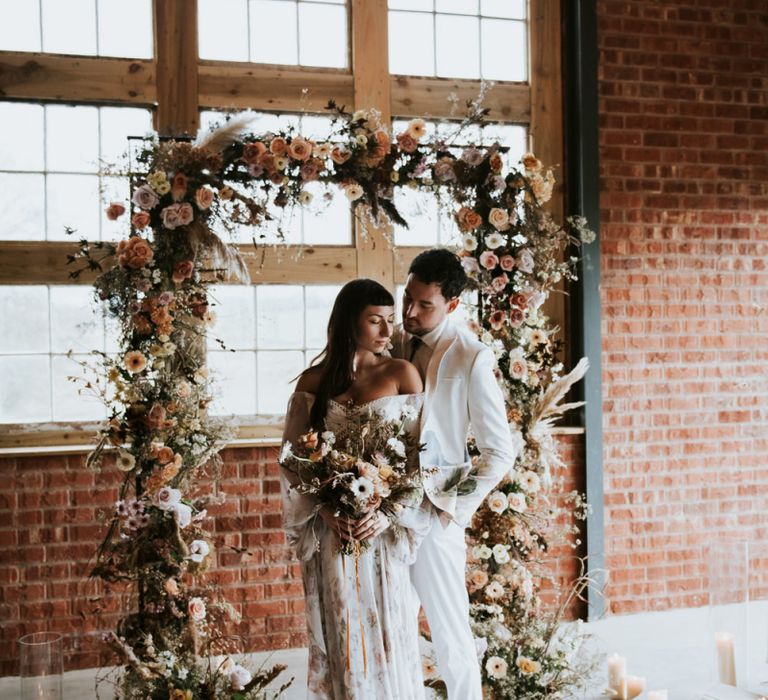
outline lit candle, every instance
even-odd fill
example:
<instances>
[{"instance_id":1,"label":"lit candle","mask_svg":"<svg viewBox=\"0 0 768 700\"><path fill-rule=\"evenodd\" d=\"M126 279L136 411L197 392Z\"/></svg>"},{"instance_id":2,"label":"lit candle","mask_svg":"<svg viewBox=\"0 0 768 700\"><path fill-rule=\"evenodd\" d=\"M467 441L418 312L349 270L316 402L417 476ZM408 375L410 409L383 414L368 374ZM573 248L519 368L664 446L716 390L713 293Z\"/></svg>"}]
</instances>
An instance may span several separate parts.
<instances>
[{"instance_id":1,"label":"lit candle","mask_svg":"<svg viewBox=\"0 0 768 700\"><path fill-rule=\"evenodd\" d=\"M718 674L720 683L727 685L736 686L736 676L734 646L734 638L732 634L723 632L715 635L716 648L717 652Z\"/></svg>"},{"instance_id":2,"label":"lit candle","mask_svg":"<svg viewBox=\"0 0 768 700\"><path fill-rule=\"evenodd\" d=\"M616 691L620 691L623 682L626 676L626 658L615 653L608 657L608 687Z\"/></svg>"},{"instance_id":3,"label":"lit candle","mask_svg":"<svg viewBox=\"0 0 768 700\"><path fill-rule=\"evenodd\" d=\"M658 690L650 691L649 689L647 696L647 700L668 700L668 692L665 688L665 690Z\"/></svg>"},{"instance_id":4,"label":"lit candle","mask_svg":"<svg viewBox=\"0 0 768 700\"><path fill-rule=\"evenodd\" d=\"M628 700L630 700L640 695L644 692L646 684L646 680L644 677L628 676L626 679L626 696Z\"/></svg>"}]
</instances>

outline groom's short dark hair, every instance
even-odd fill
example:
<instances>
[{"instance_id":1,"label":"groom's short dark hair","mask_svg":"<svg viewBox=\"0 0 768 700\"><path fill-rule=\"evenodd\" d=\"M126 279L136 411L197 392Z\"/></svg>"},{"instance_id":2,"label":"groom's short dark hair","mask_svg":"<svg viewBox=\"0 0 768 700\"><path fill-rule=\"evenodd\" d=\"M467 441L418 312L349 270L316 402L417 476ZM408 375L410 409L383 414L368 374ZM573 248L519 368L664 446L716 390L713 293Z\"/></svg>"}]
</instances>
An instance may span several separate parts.
<instances>
[{"instance_id":1,"label":"groom's short dark hair","mask_svg":"<svg viewBox=\"0 0 768 700\"><path fill-rule=\"evenodd\" d=\"M409 272L425 284L439 283L442 296L447 300L458 297L467 286L468 279L459 257L453 252L444 248L434 248L425 251L416 256L410 265Z\"/></svg>"}]
</instances>

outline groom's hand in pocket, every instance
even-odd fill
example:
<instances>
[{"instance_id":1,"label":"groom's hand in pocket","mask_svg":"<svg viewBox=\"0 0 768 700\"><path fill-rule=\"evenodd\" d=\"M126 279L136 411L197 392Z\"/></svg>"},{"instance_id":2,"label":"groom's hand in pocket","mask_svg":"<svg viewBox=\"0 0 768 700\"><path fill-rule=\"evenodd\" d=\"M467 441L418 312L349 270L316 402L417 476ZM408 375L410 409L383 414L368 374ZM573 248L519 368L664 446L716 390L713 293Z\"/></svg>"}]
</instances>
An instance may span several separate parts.
<instances>
[{"instance_id":1,"label":"groom's hand in pocket","mask_svg":"<svg viewBox=\"0 0 768 700\"><path fill-rule=\"evenodd\" d=\"M356 525L356 521L335 515L333 509L327 506L323 506L318 512L328 528L337 534L341 541L350 541L354 539L353 532Z\"/></svg>"},{"instance_id":2,"label":"groom's hand in pocket","mask_svg":"<svg viewBox=\"0 0 768 700\"><path fill-rule=\"evenodd\" d=\"M389 526L389 520L381 511L375 510L368 513L356 523L352 533L354 538L360 541L374 538L384 532Z\"/></svg>"}]
</instances>

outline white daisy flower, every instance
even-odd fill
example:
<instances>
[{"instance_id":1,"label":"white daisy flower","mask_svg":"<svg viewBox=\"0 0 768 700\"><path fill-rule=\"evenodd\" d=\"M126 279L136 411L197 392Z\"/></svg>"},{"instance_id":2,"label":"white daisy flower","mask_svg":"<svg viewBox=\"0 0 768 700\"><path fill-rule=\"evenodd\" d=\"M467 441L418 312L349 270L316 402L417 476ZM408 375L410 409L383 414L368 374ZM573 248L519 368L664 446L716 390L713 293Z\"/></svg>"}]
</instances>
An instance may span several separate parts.
<instances>
[{"instance_id":1,"label":"white daisy flower","mask_svg":"<svg viewBox=\"0 0 768 700\"><path fill-rule=\"evenodd\" d=\"M357 499L362 502L367 501L370 497L374 495L374 485L368 478L361 477L354 480L351 484L350 489Z\"/></svg>"},{"instance_id":2,"label":"white daisy flower","mask_svg":"<svg viewBox=\"0 0 768 700\"><path fill-rule=\"evenodd\" d=\"M505 240L503 236L498 233L493 233L486 236L484 240L487 247L492 250L501 247L505 244Z\"/></svg>"},{"instance_id":3,"label":"white daisy flower","mask_svg":"<svg viewBox=\"0 0 768 700\"><path fill-rule=\"evenodd\" d=\"M477 238L473 235L470 234L463 236L462 243L464 250L469 251L473 251L477 248L478 244Z\"/></svg>"},{"instance_id":4,"label":"white daisy flower","mask_svg":"<svg viewBox=\"0 0 768 700\"><path fill-rule=\"evenodd\" d=\"M125 450L119 450L118 457L116 462L117 468L121 471L126 472L130 471L134 468L135 464L135 457L129 452Z\"/></svg>"},{"instance_id":5,"label":"white daisy flower","mask_svg":"<svg viewBox=\"0 0 768 700\"><path fill-rule=\"evenodd\" d=\"M541 483L540 478L536 472L529 470L527 470L518 476L518 481L523 490L529 493L537 493L540 489Z\"/></svg>"},{"instance_id":6,"label":"white daisy flower","mask_svg":"<svg viewBox=\"0 0 768 700\"><path fill-rule=\"evenodd\" d=\"M398 439L394 437L392 437L387 440L387 446L397 455L403 458L406 456L404 444Z\"/></svg>"},{"instance_id":7,"label":"white daisy flower","mask_svg":"<svg viewBox=\"0 0 768 700\"><path fill-rule=\"evenodd\" d=\"M504 544L496 544L492 549L492 553L495 560L498 564L504 564L510 561L510 556L508 551Z\"/></svg>"},{"instance_id":8,"label":"white daisy flower","mask_svg":"<svg viewBox=\"0 0 768 700\"><path fill-rule=\"evenodd\" d=\"M506 661L500 657L496 656L491 656L486 662L485 667L489 676L496 679L500 679L505 677L507 673L508 665Z\"/></svg>"},{"instance_id":9,"label":"white daisy flower","mask_svg":"<svg viewBox=\"0 0 768 700\"><path fill-rule=\"evenodd\" d=\"M487 585L485 589L485 592L487 596L493 599L501 597L504 593L504 589L502 585L497 581L493 581Z\"/></svg>"}]
</instances>

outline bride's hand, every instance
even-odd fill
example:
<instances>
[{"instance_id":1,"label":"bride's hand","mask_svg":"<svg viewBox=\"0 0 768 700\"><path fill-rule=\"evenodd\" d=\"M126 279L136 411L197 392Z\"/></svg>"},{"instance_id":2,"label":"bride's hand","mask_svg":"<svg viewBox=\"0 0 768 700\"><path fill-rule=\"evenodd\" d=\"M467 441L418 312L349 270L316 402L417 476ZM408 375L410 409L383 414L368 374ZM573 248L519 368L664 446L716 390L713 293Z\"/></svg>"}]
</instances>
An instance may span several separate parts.
<instances>
[{"instance_id":1,"label":"bride's hand","mask_svg":"<svg viewBox=\"0 0 768 700\"><path fill-rule=\"evenodd\" d=\"M323 506L318 512L328 528L337 534L342 541L350 541L354 539L353 532L356 522L351 520L335 515L333 509L327 506Z\"/></svg>"},{"instance_id":2,"label":"bride's hand","mask_svg":"<svg viewBox=\"0 0 768 700\"><path fill-rule=\"evenodd\" d=\"M374 510L367 514L357 522L352 532L354 538L361 541L373 538L381 534L388 528L390 523L388 518L380 511Z\"/></svg>"}]
</instances>

